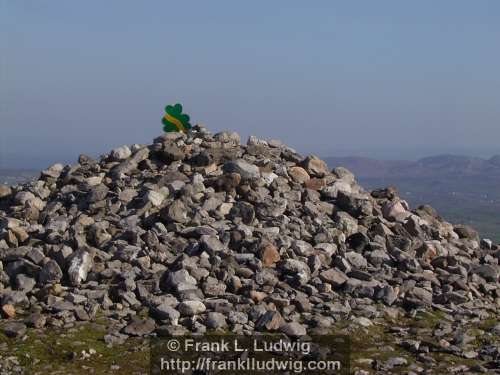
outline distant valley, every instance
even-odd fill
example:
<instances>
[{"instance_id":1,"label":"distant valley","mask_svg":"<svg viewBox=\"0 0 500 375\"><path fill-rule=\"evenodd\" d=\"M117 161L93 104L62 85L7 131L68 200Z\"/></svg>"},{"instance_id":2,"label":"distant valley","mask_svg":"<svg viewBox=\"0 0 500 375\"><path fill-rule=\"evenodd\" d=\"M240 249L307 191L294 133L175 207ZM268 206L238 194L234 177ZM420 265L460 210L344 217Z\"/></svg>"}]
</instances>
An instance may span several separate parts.
<instances>
[{"instance_id":1,"label":"distant valley","mask_svg":"<svg viewBox=\"0 0 500 375\"><path fill-rule=\"evenodd\" d=\"M373 189L393 185L398 188L400 195L414 207L423 204L431 204L448 221L455 223L461 223L470 224L480 231L482 236L493 240L500 241L500 154L488 159L449 155L440 155L426 158L415 161L388 161L357 157L329 157L324 159L331 167L344 166L353 172L361 184L368 189Z\"/></svg>"}]
</instances>

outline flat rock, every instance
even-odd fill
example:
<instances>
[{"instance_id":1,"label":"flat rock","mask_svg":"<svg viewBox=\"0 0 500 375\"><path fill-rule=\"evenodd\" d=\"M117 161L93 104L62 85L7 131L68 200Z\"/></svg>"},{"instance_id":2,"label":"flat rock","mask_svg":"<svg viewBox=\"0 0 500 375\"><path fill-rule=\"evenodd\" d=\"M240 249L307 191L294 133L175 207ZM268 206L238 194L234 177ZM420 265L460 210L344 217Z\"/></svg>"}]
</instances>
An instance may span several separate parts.
<instances>
[{"instance_id":1,"label":"flat rock","mask_svg":"<svg viewBox=\"0 0 500 375\"><path fill-rule=\"evenodd\" d=\"M134 320L130 323L123 329L123 333L133 336L143 336L147 335L151 333L155 330L155 321L152 319L146 319L142 320L138 319L139 320Z\"/></svg>"}]
</instances>

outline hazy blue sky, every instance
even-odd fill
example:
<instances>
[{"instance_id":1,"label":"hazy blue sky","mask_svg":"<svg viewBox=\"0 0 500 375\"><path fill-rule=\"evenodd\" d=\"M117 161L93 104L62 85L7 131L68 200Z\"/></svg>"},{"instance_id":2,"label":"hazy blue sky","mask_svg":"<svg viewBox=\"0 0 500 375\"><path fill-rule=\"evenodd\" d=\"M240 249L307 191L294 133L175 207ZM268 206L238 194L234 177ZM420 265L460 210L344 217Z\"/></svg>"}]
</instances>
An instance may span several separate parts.
<instances>
[{"instance_id":1,"label":"hazy blue sky","mask_svg":"<svg viewBox=\"0 0 500 375\"><path fill-rule=\"evenodd\" d=\"M162 131L160 122L165 104L181 101L194 122L204 123L214 132L225 129L237 130L245 138L251 133L263 138L279 138L304 153L313 152L323 156L352 154L388 158L412 158L446 152L486 156L500 152L500 0L359 1L112 1L0 0L0 166L41 166L60 160L73 162L80 152L97 155L123 143L147 143Z\"/></svg>"}]
</instances>

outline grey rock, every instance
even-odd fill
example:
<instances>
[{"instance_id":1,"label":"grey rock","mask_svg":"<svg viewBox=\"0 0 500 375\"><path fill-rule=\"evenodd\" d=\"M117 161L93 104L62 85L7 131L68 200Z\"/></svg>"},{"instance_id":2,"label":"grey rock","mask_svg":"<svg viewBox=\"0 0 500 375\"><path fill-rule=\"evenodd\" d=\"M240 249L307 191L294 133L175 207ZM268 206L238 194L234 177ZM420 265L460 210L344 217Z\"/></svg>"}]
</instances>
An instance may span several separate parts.
<instances>
[{"instance_id":1,"label":"grey rock","mask_svg":"<svg viewBox=\"0 0 500 375\"><path fill-rule=\"evenodd\" d=\"M190 300L192 301L184 301L179 304L177 308L177 309L181 314L183 316L191 316L198 315L206 311L206 306L200 301Z\"/></svg>"},{"instance_id":2,"label":"grey rock","mask_svg":"<svg viewBox=\"0 0 500 375\"><path fill-rule=\"evenodd\" d=\"M168 320L173 324L177 324L180 314L177 310L165 303L164 303L157 306L152 309L152 314L156 319L161 320Z\"/></svg>"},{"instance_id":3,"label":"grey rock","mask_svg":"<svg viewBox=\"0 0 500 375\"><path fill-rule=\"evenodd\" d=\"M405 301L411 305L420 306L430 306L432 303L433 298L432 293L425 289L419 287L415 287L406 295L405 300Z\"/></svg>"},{"instance_id":4,"label":"grey rock","mask_svg":"<svg viewBox=\"0 0 500 375\"><path fill-rule=\"evenodd\" d=\"M26 308L30 306L30 303L25 291L0 291L1 300L1 304L4 305L11 305L17 307Z\"/></svg>"},{"instance_id":5,"label":"grey rock","mask_svg":"<svg viewBox=\"0 0 500 375\"><path fill-rule=\"evenodd\" d=\"M329 269L320 273L320 277L323 281L328 283L335 287L341 287L348 279L348 278L343 272L333 269Z\"/></svg>"},{"instance_id":6,"label":"grey rock","mask_svg":"<svg viewBox=\"0 0 500 375\"><path fill-rule=\"evenodd\" d=\"M174 222L182 223L186 223L188 220L187 212L188 212L186 207L184 204L181 200L176 200L167 208L166 218Z\"/></svg>"},{"instance_id":7,"label":"grey rock","mask_svg":"<svg viewBox=\"0 0 500 375\"><path fill-rule=\"evenodd\" d=\"M94 187L93 187L88 196L88 201L89 203L93 203L104 200L109 192L109 188L105 185L104 184L100 184Z\"/></svg>"},{"instance_id":8,"label":"grey rock","mask_svg":"<svg viewBox=\"0 0 500 375\"><path fill-rule=\"evenodd\" d=\"M216 312L209 312L205 320L205 324L207 328L215 330L228 328L227 327L226 317L222 313Z\"/></svg>"},{"instance_id":9,"label":"grey rock","mask_svg":"<svg viewBox=\"0 0 500 375\"><path fill-rule=\"evenodd\" d=\"M230 161L224 164L223 168L224 172L229 173L238 173L242 179L255 179L260 177L260 172L258 167L252 164L250 164L246 161L242 159L239 159L234 161Z\"/></svg>"},{"instance_id":10,"label":"grey rock","mask_svg":"<svg viewBox=\"0 0 500 375\"><path fill-rule=\"evenodd\" d=\"M26 333L27 329L26 325L22 323L15 322L11 322L6 324L3 326L3 331L6 336L11 338L15 338L23 336Z\"/></svg>"},{"instance_id":11,"label":"grey rock","mask_svg":"<svg viewBox=\"0 0 500 375\"><path fill-rule=\"evenodd\" d=\"M165 198L165 197L162 193L151 190L147 192L145 197L146 201L151 202L152 205L156 207L161 206Z\"/></svg>"},{"instance_id":12,"label":"grey rock","mask_svg":"<svg viewBox=\"0 0 500 375\"><path fill-rule=\"evenodd\" d=\"M18 274L15 279L16 289L20 290L24 292L29 292L35 287L36 283L35 279L34 279L23 274Z\"/></svg>"},{"instance_id":13,"label":"grey rock","mask_svg":"<svg viewBox=\"0 0 500 375\"><path fill-rule=\"evenodd\" d=\"M53 260L49 260L43 267L39 275L39 282L42 284L55 283L60 281L63 277L63 273L57 262Z\"/></svg>"},{"instance_id":14,"label":"grey rock","mask_svg":"<svg viewBox=\"0 0 500 375\"><path fill-rule=\"evenodd\" d=\"M486 280L492 282L494 282L498 280L499 276L499 269L500 269L497 265L496 267L489 265L484 264L473 268L471 272L480 276Z\"/></svg>"},{"instance_id":15,"label":"grey rock","mask_svg":"<svg viewBox=\"0 0 500 375\"><path fill-rule=\"evenodd\" d=\"M132 155L132 153L129 147L125 145L120 147L119 147L112 150L111 155L112 159L116 161L119 161L124 160L128 158Z\"/></svg>"},{"instance_id":16,"label":"grey rock","mask_svg":"<svg viewBox=\"0 0 500 375\"><path fill-rule=\"evenodd\" d=\"M197 283L196 279L190 275L188 271L184 269L173 272L168 272L166 282L168 288L177 288L182 285L190 285L195 287Z\"/></svg>"},{"instance_id":17,"label":"grey rock","mask_svg":"<svg viewBox=\"0 0 500 375\"><path fill-rule=\"evenodd\" d=\"M123 333L128 335L135 336L144 336L152 333L155 329L155 321L152 319L137 319L132 321L123 329Z\"/></svg>"},{"instance_id":18,"label":"grey rock","mask_svg":"<svg viewBox=\"0 0 500 375\"><path fill-rule=\"evenodd\" d=\"M233 311L229 311L228 316L228 321L233 324L247 324L248 322L248 316L247 314L243 312Z\"/></svg>"},{"instance_id":19,"label":"grey rock","mask_svg":"<svg viewBox=\"0 0 500 375\"><path fill-rule=\"evenodd\" d=\"M70 281L73 286L78 286L87 279L87 276L91 269L93 265L93 254L85 249L80 249L75 252L69 257L68 262L69 264L67 273Z\"/></svg>"},{"instance_id":20,"label":"grey rock","mask_svg":"<svg viewBox=\"0 0 500 375\"><path fill-rule=\"evenodd\" d=\"M43 328L46 324L46 316L43 315L39 313L34 313L29 316L27 320L27 324L31 327L36 328Z\"/></svg>"},{"instance_id":21,"label":"grey rock","mask_svg":"<svg viewBox=\"0 0 500 375\"><path fill-rule=\"evenodd\" d=\"M367 261L363 256L362 254L355 252L350 251L352 252L347 252L345 255L346 258L352 266L358 269L363 269L367 267Z\"/></svg>"},{"instance_id":22,"label":"grey rock","mask_svg":"<svg viewBox=\"0 0 500 375\"><path fill-rule=\"evenodd\" d=\"M256 330L274 331L278 330L285 323L281 315L278 311L267 311L259 318L256 324Z\"/></svg>"},{"instance_id":23,"label":"grey rock","mask_svg":"<svg viewBox=\"0 0 500 375\"><path fill-rule=\"evenodd\" d=\"M221 251L225 250L226 248L217 238L212 236L205 235L201 237L200 241L202 246L204 250L215 253Z\"/></svg>"},{"instance_id":24,"label":"grey rock","mask_svg":"<svg viewBox=\"0 0 500 375\"><path fill-rule=\"evenodd\" d=\"M104 342L109 345L120 345L124 343L128 337L128 335L117 332L113 332L104 336Z\"/></svg>"},{"instance_id":25,"label":"grey rock","mask_svg":"<svg viewBox=\"0 0 500 375\"><path fill-rule=\"evenodd\" d=\"M305 326L299 323L295 322L290 322L292 323L287 323L283 325L280 327L280 331L288 336L293 337L301 337L306 335L307 331Z\"/></svg>"}]
</instances>

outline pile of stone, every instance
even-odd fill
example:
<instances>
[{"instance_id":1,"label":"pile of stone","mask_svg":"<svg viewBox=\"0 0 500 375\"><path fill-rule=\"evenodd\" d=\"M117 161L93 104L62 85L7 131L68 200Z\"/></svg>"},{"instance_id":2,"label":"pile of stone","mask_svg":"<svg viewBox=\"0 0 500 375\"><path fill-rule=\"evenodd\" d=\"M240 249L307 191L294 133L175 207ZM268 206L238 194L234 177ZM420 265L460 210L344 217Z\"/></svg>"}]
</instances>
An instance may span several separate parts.
<instances>
[{"instance_id":1,"label":"pile of stone","mask_svg":"<svg viewBox=\"0 0 500 375\"><path fill-rule=\"evenodd\" d=\"M218 330L247 334L257 331L283 332L291 337L327 331L339 319L365 319L383 309L437 309L451 314L463 313L478 317L496 315L500 304L499 263L500 248L467 226L447 224L429 205L411 210L392 188L368 192L358 185L353 174L341 166L331 170L316 156L303 157L279 141L264 141L251 136L243 146L237 133L223 132L214 135L197 125L190 134L172 133L156 138L151 145L122 146L96 160L82 154L75 165L56 164L41 172L39 179L13 188L0 185L0 300L2 317L27 316L27 325L64 327L74 322L104 317L115 322L116 329L105 338L112 343L133 335L165 335ZM27 329L21 322L9 325L7 335L18 336Z\"/></svg>"}]
</instances>

